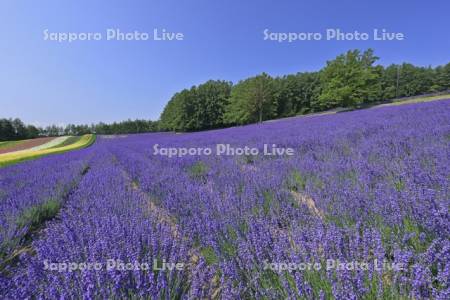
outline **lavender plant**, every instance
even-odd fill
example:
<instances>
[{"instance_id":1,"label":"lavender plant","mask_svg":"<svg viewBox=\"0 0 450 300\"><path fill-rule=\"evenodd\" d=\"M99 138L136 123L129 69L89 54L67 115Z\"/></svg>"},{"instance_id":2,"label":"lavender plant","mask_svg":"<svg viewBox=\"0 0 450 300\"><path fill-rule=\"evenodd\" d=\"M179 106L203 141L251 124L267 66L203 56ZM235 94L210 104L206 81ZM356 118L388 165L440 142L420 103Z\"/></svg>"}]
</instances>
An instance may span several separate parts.
<instances>
[{"instance_id":1,"label":"lavender plant","mask_svg":"<svg viewBox=\"0 0 450 300\"><path fill-rule=\"evenodd\" d=\"M445 101L363 110L324 116L287 119L255 125L179 135L167 133L137 135L114 139L100 139L92 148L72 154L68 153L0 170L0 204L3 241L9 241L21 234L11 229L23 211L37 206L50 197L65 198L56 212L31 239L28 251L23 252L1 275L0 290L3 298L41 298L224 299L448 299L450 295L449 189L450 169L450 101ZM259 155L229 156L208 155L173 157L152 154L155 143L162 147L215 147L218 143L259 148ZM54 270L45 267L50 263L101 263L100 269ZM293 148L296 155L262 156L264 144ZM125 270L104 268L108 260L146 264L150 267ZM164 262L182 262L181 270L160 268ZM29 185L29 192L41 195L31 200L22 188ZM29 181L24 173L33 174Z\"/></svg>"}]
</instances>

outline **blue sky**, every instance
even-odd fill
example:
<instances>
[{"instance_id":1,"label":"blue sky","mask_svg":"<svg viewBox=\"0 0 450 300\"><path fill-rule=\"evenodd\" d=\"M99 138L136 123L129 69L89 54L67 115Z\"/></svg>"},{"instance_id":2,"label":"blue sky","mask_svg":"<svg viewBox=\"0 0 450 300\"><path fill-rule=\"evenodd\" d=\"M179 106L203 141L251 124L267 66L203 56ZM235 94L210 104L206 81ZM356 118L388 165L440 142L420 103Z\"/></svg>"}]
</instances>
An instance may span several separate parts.
<instances>
[{"instance_id":1,"label":"blue sky","mask_svg":"<svg viewBox=\"0 0 450 300\"><path fill-rule=\"evenodd\" d=\"M193 0L78 1L48 0L36 1L2 0L0 6L0 117L18 117L26 122L38 125L121 121L130 118L157 119L166 103L175 92L201 83L209 79L222 79L234 82L265 71L273 76L320 69L326 61L347 50L357 48L364 49L372 47L383 65L405 61L424 66L444 64L450 62L450 20L448 16L450 5L449 1L391 1L313 1L285 0L281 1ZM406 37L403 41L300 41L291 43L270 41L264 41L264 28L274 32L323 32L328 28L339 28L345 31L371 32L375 28L404 33ZM153 32L154 28L184 33L184 41L105 41L85 41L65 42L45 41L43 32L46 28L51 32L100 32L104 36L107 28L117 28L124 32L130 31Z\"/></svg>"}]
</instances>

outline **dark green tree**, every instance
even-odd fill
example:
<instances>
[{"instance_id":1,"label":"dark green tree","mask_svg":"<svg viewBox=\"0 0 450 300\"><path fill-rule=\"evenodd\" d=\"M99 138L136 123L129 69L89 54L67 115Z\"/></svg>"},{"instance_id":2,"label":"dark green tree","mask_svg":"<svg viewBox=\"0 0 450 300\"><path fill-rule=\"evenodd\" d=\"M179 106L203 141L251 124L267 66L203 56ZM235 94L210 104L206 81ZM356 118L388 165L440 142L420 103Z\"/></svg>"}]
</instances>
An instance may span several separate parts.
<instances>
[{"instance_id":1,"label":"dark green tree","mask_svg":"<svg viewBox=\"0 0 450 300\"><path fill-rule=\"evenodd\" d=\"M317 101L320 84L319 72L314 72L306 73L298 73L294 75L288 75L280 78L276 78L274 82L275 84L277 108L277 117L286 117L309 112L313 110L313 103Z\"/></svg>"},{"instance_id":2,"label":"dark green tree","mask_svg":"<svg viewBox=\"0 0 450 300\"><path fill-rule=\"evenodd\" d=\"M276 117L277 109L275 84L274 79L265 73L245 80L240 82L234 86L231 92L230 101L224 116L226 123L231 124L245 124L259 122Z\"/></svg>"},{"instance_id":3,"label":"dark green tree","mask_svg":"<svg viewBox=\"0 0 450 300\"><path fill-rule=\"evenodd\" d=\"M203 84L195 86L188 90L186 89L174 95L165 108L160 119L160 127L164 130L187 131L200 130L223 127L224 125L223 115L229 99L232 86L230 82L222 81L215 81L211 80Z\"/></svg>"},{"instance_id":4,"label":"dark green tree","mask_svg":"<svg viewBox=\"0 0 450 300\"><path fill-rule=\"evenodd\" d=\"M435 74L434 74L432 90L437 92L442 91L446 91L450 89L450 63L446 64L448 65L442 66L438 66L435 70Z\"/></svg>"},{"instance_id":5,"label":"dark green tree","mask_svg":"<svg viewBox=\"0 0 450 300\"><path fill-rule=\"evenodd\" d=\"M216 128L223 127L224 125L223 115L230 96L232 86L230 82L222 81L213 81L211 80L199 86L192 92L195 93L195 108L193 116L194 123L190 128L194 130Z\"/></svg>"},{"instance_id":6,"label":"dark green tree","mask_svg":"<svg viewBox=\"0 0 450 300\"><path fill-rule=\"evenodd\" d=\"M319 98L319 104L322 109L332 108L340 106L345 107L354 107L366 101L369 102L374 100L380 95L379 72L373 65L378 58L373 54L373 50L369 49L362 53L358 50L348 51L346 54L340 55L331 61L328 61L326 66L321 72L321 92Z\"/></svg>"},{"instance_id":7,"label":"dark green tree","mask_svg":"<svg viewBox=\"0 0 450 300\"><path fill-rule=\"evenodd\" d=\"M0 119L0 141L4 141L13 140L15 137L15 131L11 120L9 119Z\"/></svg>"}]
</instances>

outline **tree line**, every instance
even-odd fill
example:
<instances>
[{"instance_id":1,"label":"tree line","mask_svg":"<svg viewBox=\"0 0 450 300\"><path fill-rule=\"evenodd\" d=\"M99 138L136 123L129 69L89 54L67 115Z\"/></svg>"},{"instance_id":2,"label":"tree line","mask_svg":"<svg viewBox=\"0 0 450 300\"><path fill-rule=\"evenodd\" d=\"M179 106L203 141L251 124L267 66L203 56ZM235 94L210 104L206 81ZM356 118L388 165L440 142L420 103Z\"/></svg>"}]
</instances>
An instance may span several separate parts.
<instances>
[{"instance_id":1,"label":"tree line","mask_svg":"<svg viewBox=\"0 0 450 300\"><path fill-rule=\"evenodd\" d=\"M271 119L287 117L322 111L339 107L350 108L401 97L406 97L450 90L450 63L436 67L420 67L407 63L390 65L386 67L375 64L378 59L371 48L362 52L358 50L351 50L327 62L324 68L315 72L304 72L277 77L272 77L265 73L239 81L237 84L221 80L210 80L204 83L176 93L166 105L158 121L142 120L129 120L110 124L102 123L87 125L76 125L70 124L64 127L53 125L42 128L24 124L20 119L0 119L0 141L25 139L43 136L80 135L89 133L104 134L124 134L163 131L195 131L260 122Z\"/></svg>"},{"instance_id":2,"label":"tree line","mask_svg":"<svg viewBox=\"0 0 450 300\"><path fill-rule=\"evenodd\" d=\"M347 108L393 99L450 90L450 63L444 66L433 67L420 67L407 63L390 65L386 67L375 64L378 59L371 48L362 52L358 50L351 50L327 62L324 68L316 72L306 72L277 77L272 77L265 73L240 81L234 85L230 82L219 80L212 80L177 93L168 102L161 115L159 123L159 130L176 131L194 131L260 122L271 119L287 117L326 110L340 107Z\"/></svg>"},{"instance_id":3,"label":"tree line","mask_svg":"<svg viewBox=\"0 0 450 300\"><path fill-rule=\"evenodd\" d=\"M104 134L108 135L113 134L121 134L140 133L153 132L158 130L157 122L146 120L129 120L121 122L115 122L111 124L102 123L87 125L78 125L70 124L66 126L60 126L52 125L45 127L38 127L31 125L26 125L19 119L4 119L0 119L0 141L4 141L30 139L40 137L48 137L68 135L81 135L93 133L98 134Z\"/></svg>"}]
</instances>

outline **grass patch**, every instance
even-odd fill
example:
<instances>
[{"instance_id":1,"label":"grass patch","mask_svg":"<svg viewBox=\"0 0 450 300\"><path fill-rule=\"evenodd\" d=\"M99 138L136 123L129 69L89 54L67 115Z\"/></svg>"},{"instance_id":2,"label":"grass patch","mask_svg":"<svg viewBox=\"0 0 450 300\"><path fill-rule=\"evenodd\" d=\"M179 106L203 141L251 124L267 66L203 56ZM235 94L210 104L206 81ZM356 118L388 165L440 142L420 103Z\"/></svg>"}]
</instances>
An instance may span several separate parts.
<instances>
[{"instance_id":1,"label":"grass patch","mask_svg":"<svg viewBox=\"0 0 450 300\"><path fill-rule=\"evenodd\" d=\"M375 216L374 221L376 226L380 231L382 239L383 244L389 251L391 247L393 241L400 245L404 245L414 251L416 254L423 253L427 250L433 239L432 235L428 232L420 225L411 219L407 217L403 218L402 222L400 224L392 225L387 225L383 220L382 216ZM406 241L402 240L407 237Z\"/></svg>"},{"instance_id":2,"label":"grass patch","mask_svg":"<svg viewBox=\"0 0 450 300\"><path fill-rule=\"evenodd\" d=\"M61 203L55 199L51 199L46 202L32 207L26 210L17 218L16 223L19 231L25 230L25 235L3 242L0 246L0 257L1 261L0 268L0 274L4 270L6 266L15 262L21 253L32 251L30 247L22 245L28 245L32 237L33 233L37 231L44 226L45 222L49 221L55 217L61 208ZM15 251L10 252L9 248Z\"/></svg>"},{"instance_id":3,"label":"grass patch","mask_svg":"<svg viewBox=\"0 0 450 300\"><path fill-rule=\"evenodd\" d=\"M280 207L280 203L277 201L273 201L276 200L272 192L268 191L263 191L262 194L262 203L260 202L255 203L255 206L252 207L252 214L255 216L263 215L265 216L269 215L272 210L278 210Z\"/></svg>"},{"instance_id":4,"label":"grass patch","mask_svg":"<svg viewBox=\"0 0 450 300\"><path fill-rule=\"evenodd\" d=\"M307 270L303 273L305 281L310 284L315 299L320 299L322 292L326 300L327 299L333 299L332 285L327 278L323 268L319 271L315 270Z\"/></svg>"},{"instance_id":5,"label":"grass patch","mask_svg":"<svg viewBox=\"0 0 450 300\"><path fill-rule=\"evenodd\" d=\"M222 237L219 242L220 251L223 256L228 259L232 259L232 258L236 257L238 250L233 241L237 241L238 235L236 231L231 225L227 225L226 228L226 232Z\"/></svg>"},{"instance_id":6,"label":"grass patch","mask_svg":"<svg viewBox=\"0 0 450 300\"><path fill-rule=\"evenodd\" d=\"M0 142L0 149L3 149L12 147L21 143L25 141L22 140L20 141L8 141Z\"/></svg>"},{"instance_id":7,"label":"grass patch","mask_svg":"<svg viewBox=\"0 0 450 300\"><path fill-rule=\"evenodd\" d=\"M25 209L15 220L16 227L14 229L17 234L16 236L0 243L0 276L8 272L4 269L10 265L14 265L22 253L34 253L31 243L36 233L43 229L47 221L54 219L61 209L66 200L69 198L71 192L75 190L79 181L75 178L70 185L60 187L62 188L57 190L62 193L56 198L50 198L46 201L40 204ZM80 173L83 177L89 170L89 165L85 164Z\"/></svg>"},{"instance_id":8,"label":"grass patch","mask_svg":"<svg viewBox=\"0 0 450 300\"><path fill-rule=\"evenodd\" d=\"M228 241L221 241L220 246L221 253L227 258L230 259L236 257L237 253L237 248L232 242Z\"/></svg>"},{"instance_id":9,"label":"grass patch","mask_svg":"<svg viewBox=\"0 0 450 300\"><path fill-rule=\"evenodd\" d=\"M355 220L348 215L332 215L329 214L325 215L325 222L334 224L336 226L340 228L353 228L357 225L356 224Z\"/></svg>"},{"instance_id":10,"label":"grass patch","mask_svg":"<svg viewBox=\"0 0 450 300\"><path fill-rule=\"evenodd\" d=\"M265 215L267 215L270 211L271 205L273 201L273 197L270 193L270 192L265 191L263 194L264 201L263 204L263 210Z\"/></svg>"},{"instance_id":11,"label":"grass patch","mask_svg":"<svg viewBox=\"0 0 450 300\"><path fill-rule=\"evenodd\" d=\"M92 134L88 134L83 136L75 143L65 146L60 146L56 148L52 148L40 150L32 151L21 151L18 153L13 152L11 153L0 154L0 167L3 167L32 159L36 159L46 155L53 154L58 154L63 153L69 151L76 150L88 147L94 143L96 139L96 136Z\"/></svg>"},{"instance_id":12,"label":"grass patch","mask_svg":"<svg viewBox=\"0 0 450 300\"><path fill-rule=\"evenodd\" d=\"M242 220L239 224L239 233L244 236L245 235L247 234L249 230L249 226L247 222L245 221L247 220Z\"/></svg>"},{"instance_id":13,"label":"grass patch","mask_svg":"<svg viewBox=\"0 0 450 300\"><path fill-rule=\"evenodd\" d=\"M198 161L188 168L188 172L190 177L197 180L202 180L200 181L206 182L206 176L209 170L209 167L202 161Z\"/></svg>"},{"instance_id":14,"label":"grass patch","mask_svg":"<svg viewBox=\"0 0 450 300\"><path fill-rule=\"evenodd\" d=\"M259 280L261 287L266 290L272 290L276 291L276 293L280 298L281 299L287 299L288 295L283 285L279 273L278 275L275 271L268 269L267 269L263 271Z\"/></svg>"},{"instance_id":15,"label":"grass patch","mask_svg":"<svg viewBox=\"0 0 450 300\"><path fill-rule=\"evenodd\" d=\"M300 172L296 170L294 170L287 178L285 182L285 184L288 190L300 193L304 191L305 191L307 184L311 187L321 190L323 189L325 185L322 179L321 179L316 175L312 173L308 174L305 174Z\"/></svg>"},{"instance_id":16,"label":"grass patch","mask_svg":"<svg viewBox=\"0 0 450 300\"><path fill-rule=\"evenodd\" d=\"M288 189L297 192L304 191L306 187L306 178L299 172L295 170L295 171L292 172L291 176L289 176L287 181Z\"/></svg>"},{"instance_id":17,"label":"grass patch","mask_svg":"<svg viewBox=\"0 0 450 300\"><path fill-rule=\"evenodd\" d=\"M399 180L398 180L394 182L395 190L396 188L397 192L400 192L404 190L405 186L404 180L403 182L400 178Z\"/></svg>"},{"instance_id":18,"label":"grass patch","mask_svg":"<svg viewBox=\"0 0 450 300\"><path fill-rule=\"evenodd\" d=\"M204 257L206 264L209 265L217 264L219 261L219 260L214 250L211 246L207 246L209 247L205 247L200 250L200 254Z\"/></svg>"},{"instance_id":19,"label":"grass patch","mask_svg":"<svg viewBox=\"0 0 450 300\"><path fill-rule=\"evenodd\" d=\"M60 202L56 200L52 199L44 203L33 207L32 207L27 210L18 218L16 222L19 228L23 228L29 226L28 231L33 231L39 228L42 224L51 219L54 218L59 211L61 206Z\"/></svg>"},{"instance_id":20,"label":"grass patch","mask_svg":"<svg viewBox=\"0 0 450 300\"><path fill-rule=\"evenodd\" d=\"M367 288L367 292L360 299L367 300L377 299L390 300L402 300L411 299L408 297L400 294L400 290L398 285L392 282L392 278L393 274L391 273L384 273L381 277L379 273L374 272L371 279L367 275L364 279L364 284ZM382 287L380 291L380 284L382 284Z\"/></svg>"}]
</instances>

